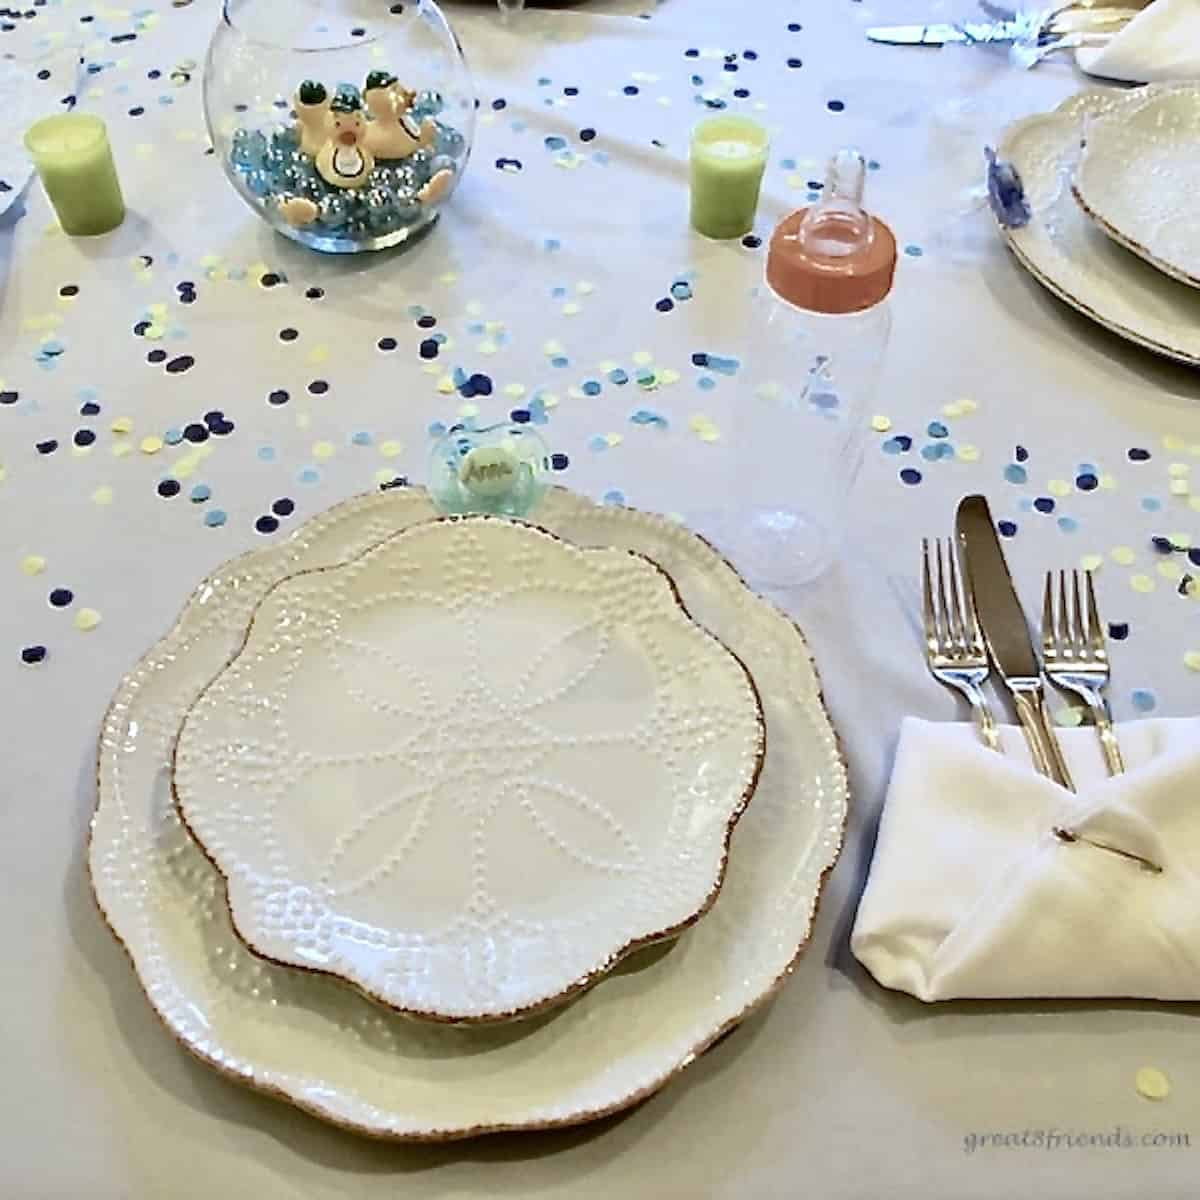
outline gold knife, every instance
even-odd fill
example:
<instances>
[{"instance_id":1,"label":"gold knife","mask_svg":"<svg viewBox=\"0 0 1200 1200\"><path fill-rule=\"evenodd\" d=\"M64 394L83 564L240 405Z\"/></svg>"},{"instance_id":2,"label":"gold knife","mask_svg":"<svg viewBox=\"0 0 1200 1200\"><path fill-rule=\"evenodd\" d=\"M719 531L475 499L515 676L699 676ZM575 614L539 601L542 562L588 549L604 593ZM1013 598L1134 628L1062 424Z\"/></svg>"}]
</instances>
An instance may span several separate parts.
<instances>
[{"instance_id":1,"label":"gold knife","mask_svg":"<svg viewBox=\"0 0 1200 1200\"><path fill-rule=\"evenodd\" d=\"M1075 790L1058 742L1051 727L1046 706L1040 665L1023 611L1011 579L987 501L983 496L973 495L961 500L956 515L957 537L989 653L1011 693L1037 769L1070 790Z\"/></svg>"}]
</instances>

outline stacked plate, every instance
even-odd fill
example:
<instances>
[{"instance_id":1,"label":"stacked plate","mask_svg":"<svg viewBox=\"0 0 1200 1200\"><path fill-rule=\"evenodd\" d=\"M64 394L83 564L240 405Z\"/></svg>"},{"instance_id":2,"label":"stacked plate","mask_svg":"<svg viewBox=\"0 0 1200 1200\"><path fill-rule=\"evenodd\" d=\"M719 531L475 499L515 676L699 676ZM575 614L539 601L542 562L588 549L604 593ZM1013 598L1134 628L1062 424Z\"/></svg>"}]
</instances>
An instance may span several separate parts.
<instances>
[{"instance_id":1,"label":"stacked plate","mask_svg":"<svg viewBox=\"0 0 1200 1200\"><path fill-rule=\"evenodd\" d=\"M807 941L823 879L839 852L846 809L845 774L803 636L703 541L667 520L551 491L529 525L493 517L440 518L425 493L411 489L358 498L308 522L291 540L233 561L200 585L173 629L122 684L103 723L89 865L96 897L161 1019L184 1046L219 1070L334 1122L379 1137L425 1140L570 1124L620 1110L655 1091L780 986Z\"/></svg>"},{"instance_id":2,"label":"stacked plate","mask_svg":"<svg viewBox=\"0 0 1200 1200\"><path fill-rule=\"evenodd\" d=\"M1072 98L1054 112L1019 121L1005 133L998 153L1018 168L1033 217L1024 227L1002 230L1017 258L1041 283L1067 303L1120 336L1166 356L1193 365L1200 364L1200 228L1194 216L1194 198L1200 188L1200 83L1161 84L1127 91L1089 91Z\"/></svg>"}]
</instances>

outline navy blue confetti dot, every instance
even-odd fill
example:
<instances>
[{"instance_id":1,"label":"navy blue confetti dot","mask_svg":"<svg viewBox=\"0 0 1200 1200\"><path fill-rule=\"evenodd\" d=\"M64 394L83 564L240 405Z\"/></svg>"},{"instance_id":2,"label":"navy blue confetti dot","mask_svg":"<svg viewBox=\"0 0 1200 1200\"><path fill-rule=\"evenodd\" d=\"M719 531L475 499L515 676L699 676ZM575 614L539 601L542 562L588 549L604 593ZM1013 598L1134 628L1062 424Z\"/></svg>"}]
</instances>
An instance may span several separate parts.
<instances>
[{"instance_id":1,"label":"navy blue confetti dot","mask_svg":"<svg viewBox=\"0 0 1200 1200\"><path fill-rule=\"evenodd\" d=\"M47 648L43 645L30 645L22 649L21 654L21 658L22 662L28 665L35 665L44 661L47 655Z\"/></svg>"},{"instance_id":2,"label":"navy blue confetti dot","mask_svg":"<svg viewBox=\"0 0 1200 1200\"><path fill-rule=\"evenodd\" d=\"M294 501L287 497L283 497L276 500L272 505L272 512L279 517L285 517L289 516L294 512L295 506Z\"/></svg>"},{"instance_id":3,"label":"navy blue confetti dot","mask_svg":"<svg viewBox=\"0 0 1200 1200\"><path fill-rule=\"evenodd\" d=\"M294 342L299 336L299 332L294 328L288 327L281 330L278 335L280 340L284 342Z\"/></svg>"},{"instance_id":4,"label":"navy blue confetti dot","mask_svg":"<svg viewBox=\"0 0 1200 1200\"><path fill-rule=\"evenodd\" d=\"M673 301L669 298L664 297L656 302L656 310L662 313L666 313L672 311L675 306Z\"/></svg>"},{"instance_id":5,"label":"navy blue confetti dot","mask_svg":"<svg viewBox=\"0 0 1200 1200\"><path fill-rule=\"evenodd\" d=\"M923 477L920 471L913 468L905 468L900 471L899 476L902 482L908 485L915 485L920 483Z\"/></svg>"},{"instance_id":6,"label":"navy blue confetti dot","mask_svg":"<svg viewBox=\"0 0 1200 1200\"><path fill-rule=\"evenodd\" d=\"M133 327L133 331L135 335L140 337L144 335L145 331L150 328L151 323L147 320L140 320Z\"/></svg>"},{"instance_id":7,"label":"navy blue confetti dot","mask_svg":"<svg viewBox=\"0 0 1200 1200\"><path fill-rule=\"evenodd\" d=\"M177 480L172 478L168 478L160 481L157 486L157 492L161 497L168 498L178 495L181 489L181 483Z\"/></svg>"},{"instance_id":8,"label":"navy blue confetti dot","mask_svg":"<svg viewBox=\"0 0 1200 1200\"><path fill-rule=\"evenodd\" d=\"M1015 537L1018 528L1015 522L1007 520L1003 520L998 523L998 530L1001 535L1007 538Z\"/></svg>"},{"instance_id":9,"label":"navy blue confetti dot","mask_svg":"<svg viewBox=\"0 0 1200 1200\"><path fill-rule=\"evenodd\" d=\"M751 93L747 88L736 88L733 93L734 96L739 99L745 99L749 97Z\"/></svg>"},{"instance_id":10,"label":"navy blue confetti dot","mask_svg":"<svg viewBox=\"0 0 1200 1200\"><path fill-rule=\"evenodd\" d=\"M50 439L36 443L36 448L40 454L47 455L53 453L58 447L58 441L55 439Z\"/></svg>"},{"instance_id":11,"label":"navy blue confetti dot","mask_svg":"<svg viewBox=\"0 0 1200 1200\"><path fill-rule=\"evenodd\" d=\"M1195 566L1200 566L1200 548L1194 547L1188 550L1187 555L1189 562Z\"/></svg>"},{"instance_id":12,"label":"navy blue confetti dot","mask_svg":"<svg viewBox=\"0 0 1200 1200\"><path fill-rule=\"evenodd\" d=\"M1076 485L1080 490L1085 492L1095 490L1099 485L1099 481L1096 475L1088 472L1077 476L1076 481Z\"/></svg>"},{"instance_id":13,"label":"navy blue confetti dot","mask_svg":"<svg viewBox=\"0 0 1200 1200\"><path fill-rule=\"evenodd\" d=\"M315 395L322 395L328 392L329 388L329 384L324 380L318 379L309 383L308 388L309 393Z\"/></svg>"},{"instance_id":14,"label":"navy blue confetti dot","mask_svg":"<svg viewBox=\"0 0 1200 1200\"><path fill-rule=\"evenodd\" d=\"M569 459L567 455L562 453L556 453L551 455L551 467L555 470L565 470L569 465Z\"/></svg>"},{"instance_id":15,"label":"navy blue confetti dot","mask_svg":"<svg viewBox=\"0 0 1200 1200\"><path fill-rule=\"evenodd\" d=\"M440 345L438 341L432 338L427 338L420 343L419 350L420 357L425 360L431 360L438 357L440 350Z\"/></svg>"},{"instance_id":16,"label":"navy blue confetti dot","mask_svg":"<svg viewBox=\"0 0 1200 1200\"><path fill-rule=\"evenodd\" d=\"M505 170L511 168L517 171L523 170L523 164L519 159L508 157L501 157L496 159L495 165L498 170Z\"/></svg>"},{"instance_id":17,"label":"navy blue confetti dot","mask_svg":"<svg viewBox=\"0 0 1200 1200\"><path fill-rule=\"evenodd\" d=\"M1108 634L1111 639L1118 641L1122 641L1128 638L1130 629L1129 624L1124 622L1108 624Z\"/></svg>"},{"instance_id":18,"label":"navy blue confetti dot","mask_svg":"<svg viewBox=\"0 0 1200 1200\"><path fill-rule=\"evenodd\" d=\"M224 420L224 412L221 410L209 410L203 416L203 420L205 424L210 430L222 424Z\"/></svg>"},{"instance_id":19,"label":"navy blue confetti dot","mask_svg":"<svg viewBox=\"0 0 1200 1200\"><path fill-rule=\"evenodd\" d=\"M730 73L737 72L739 68L738 64L733 62L726 62L723 66L723 70Z\"/></svg>"},{"instance_id":20,"label":"navy blue confetti dot","mask_svg":"<svg viewBox=\"0 0 1200 1200\"><path fill-rule=\"evenodd\" d=\"M908 452L913 445L911 436L901 434L895 436L892 440L896 443L901 452Z\"/></svg>"},{"instance_id":21,"label":"navy blue confetti dot","mask_svg":"<svg viewBox=\"0 0 1200 1200\"><path fill-rule=\"evenodd\" d=\"M44 68L37 72L37 78L43 82L51 78L51 73L48 69Z\"/></svg>"},{"instance_id":22,"label":"navy blue confetti dot","mask_svg":"<svg viewBox=\"0 0 1200 1200\"><path fill-rule=\"evenodd\" d=\"M281 277L276 272L267 272L261 276L260 281L261 285L265 288L273 288L282 282Z\"/></svg>"},{"instance_id":23,"label":"navy blue confetti dot","mask_svg":"<svg viewBox=\"0 0 1200 1200\"><path fill-rule=\"evenodd\" d=\"M277 518L271 515L265 515L258 517L255 523L255 528L259 533L266 534L275 532L279 527L279 522Z\"/></svg>"},{"instance_id":24,"label":"navy blue confetti dot","mask_svg":"<svg viewBox=\"0 0 1200 1200\"><path fill-rule=\"evenodd\" d=\"M1154 536L1151 540L1155 550L1162 554L1169 554L1173 553L1175 548L1170 539L1163 536Z\"/></svg>"},{"instance_id":25,"label":"navy blue confetti dot","mask_svg":"<svg viewBox=\"0 0 1200 1200\"><path fill-rule=\"evenodd\" d=\"M377 346L380 351L387 352L394 351L398 345L397 340L393 337L388 336L378 339Z\"/></svg>"},{"instance_id":26,"label":"navy blue confetti dot","mask_svg":"<svg viewBox=\"0 0 1200 1200\"><path fill-rule=\"evenodd\" d=\"M1034 500L1034 506L1039 512L1047 514L1051 513L1055 510L1056 504L1055 500L1049 497L1039 497Z\"/></svg>"},{"instance_id":27,"label":"navy blue confetti dot","mask_svg":"<svg viewBox=\"0 0 1200 1200\"><path fill-rule=\"evenodd\" d=\"M844 111L845 107L845 103L837 99L828 101L827 107L831 112L838 113Z\"/></svg>"},{"instance_id":28,"label":"navy blue confetti dot","mask_svg":"<svg viewBox=\"0 0 1200 1200\"><path fill-rule=\"evenodd\" d=\"M235 423L229 420L222 420L221 422L215 423L210 427L210 431L213 435L220 436L225 436L233 432L235 428Z\"/></svg>"},{"instance_id":29,"label":"navy blue confetti dot","mask_svg":"<svg viewBox=\"0 0 1200 1200\"><path fill-rule=\"evenodd\" d=\"M51 606L59 608L65 607L71 604L74 598L73 592L67 588L55 588L49 594L49 602Z\"/></svg>"},{"instance_id":30,"label":"navy blue confetti dot","mask_svg":"<svg viewBox=\"0 0 1200 1200\"><path fill-rule=\"evenodd\" d=\"M350 30L351 36L360 38L366 35L366 29L362 27L356 27Z\"/></svg>"},{"instance_id":31,"label":"navy blue confetti dot","mask_svg":"<svg viewBox=\"0 0 1200 1200\"><path fill-rule=\"evenodd\" d=\"M698 58L700 53L698 49L694 48L690 48L685 51L685 56L691 58Z\"/></svg>"},{"instance_id":32,"label":"navy blue confetti dot","mask_svg":"<svg viewBox=\"0 0 1200 1200\"><path fill-rule=\"evenodd\" d=\"M418 327L424 329L429 329L435 327L437 323L437 318L431 314L423 314L418 318L417 323Z\"/></svg>"},{"instance_id":33,"label":"navy blue confetti dot","mask_svg":"<svg viewBox=\"0 0 1200 1200\"><path fill-rule=\"evenodd\" d=\"M152 80L156 80L160 78L162 73L159 69L152 69L147 73L147 77Z\"/></svg>"},{"instance_id":34,"label":"navy blue confetti dot","mask_svg":"<svg viewBox=\"0 0 1200 1200\"><path fill-rule=\"evenodd\" d=\"M100 405L92 401L88 401L83 404L80 409L80 414L86 416L94 416L99 414L101 410Z\"/></svg>"},{"instance_id":35,"label":"navy blue confetti dot","mask_svg":"<svg viewBox=\"0 0 1200 1200\"><path fill-rule=\"evenodd\" d=\"M563 89L564 96L574 97L579 95L579 88L574 86L568 86Z\"/></svg>"},{"instance_id":36,"label":"navy blue confetti dot","mask_svg":"<svg viewBox=\"0 0 1200 1200\"><path fill-rule=\"evenodd\" d=\"M1151 453L1147 450L1143 448L1135 448L1128 449L1127 455L1129 460L1133 462L1143 462L1148 461L1151 457Z\"/></svg>"},{"instance_id":37,"label":"navy blue confetti dot","mask_svg":"<svg viewBox=\"0 0 1200 1200\"><path fill-rule=\"evenodd\" d=\"M507 101L502 98L493 99L491 106L494 111L502 111L507 105Z\"/></svg>"},{"instance_id":38,"label":"navy blue confetti dot","mask_svg":"<svg viewBox=\"0 0 1200 1200\"><path fill-rule=\"evenodd\" d=\"M622 90L626 96L633 96L639 94L639 89L636 85L630 84L624 86Z\"/></svg>"},{"instance_id":39,"label":"navy blue confetti dot","mask_svg":"<svg viewBox=\"0 0 1200 1200\"><path fill-rule=\"evenodd\" d=\"M787 66L791 69L800 69L803 65L802 59L792 57L787 60Z\"/></svg>"},{"instance_id":40,"label":"navy blue confetti dot","mask_svg":"<svg viewBox=\"0 0 1200 1200\"><path fill-rule=\"evenodd\" d=\"M161 349L155 349L148 353L147 357L147 361L154 364L164 362L168 356L166 351Z\"/></svg>"},{"instance_id":41,"label":"navy blue confetti dot","mask_svg":"<svg viewBox=\"0 0 1200 1200\"><path fill-rule=\"evenodd\" d=\"M752 49L743 50L743 58L749 61L756 61L758 57L757 52Z\"/></svg>"},{"instance_id":42,"label":"navy blue confetti dot","mask_svg":"<svg viewBox=\"0 0 1200 1200\"><path fill-rule=\"evenodd\" d=\"M696 352L691 355L691 361L693 365L702 368L708 367L709 362L709 357L707 353L703 352Z\"/></svg>"},{"instance_id":43,"label":"navy blue confetti dot","mask_svg":"<svg viewBox=\"0 0 1200 1200\"><path fill-rule=\"evenodd\" d=\"M187 425L183 432L186 439L190 442L198 444L204 442L208 439L210 431L205 425L194 422Z\"/></svg>"},{"instance_id":44,"label":"navy blue confetti dot","mask_svg":"<svg viewBox=\"0 0 1200 1200\"><path fill-rule=\"evenodd\" d=\"M516 424L528 424L531 420L531 414L528 410L522 409L515 409L510 412L510 420Z\"/></svg>"},{"instance_id":45,"label":"navy blue confetti dot","mask_svg":"<svg viewBox=\"0 0 1200 1200\"><path fill-rule=\"evenodd\" d=\"M389 12L394 15L402 15L404 11L404 4L398 2L391 5Z\"/></svg>"},{"instance_id":46,"label":"navy blue confetti dot","mask_svg":"<svg viewBox=\"0 0 1200 1200\"><path fill-rule=\"evenodd\" d=\"M59 288L59 295L63 297L73 297L78 295L80 290L77 285L69 284Z\"/></svg>"},{"instance_id":47,"label":"navy blue confetti dot","mask_svg":"<svg viewBox=\"0 0 1200 1200\"><path fill-rule=\"evenodd\" d=\"M794 33L802 31L802 24L795 22L790 22L787 27L789 31Z\"/></svg>"},{"instance_id":48,"label":"navy blue confetti dot","mask_svg":"<svg viewBox=\"0 0 1200 1200\"><path fill-rule=\"evenodd\" d=\"M129 109L129 115L132 117L139 117L143 115L145 111L144 107L139 105Z\"/></svg>"},{"instance_id":49,"label":"navy blue confetti dot","mask_svg":"<svg viewBox=\"0 0 1200 1200\"><path fill-rule=\"evenodd\" d=\"M749 234L742 238L742 245L750 249L756 249L762 246L762 238L753 234Z\"/></svg>"},{"instance_id":50,"label":"navy blue confetti dot","mask_svg":"<svg viewBox=\"0 0 1200 1200\"><path fill-rule=\"evenodd\" d=\"M579 135L580 140L584 142L592 142L597 136L595 128L588 127L580 130Z\"/></svg>"},{"instance_id":51,"label":"navy blue confetti dot","mask_svg":"<svg viewBox=\"0 0 1200 1200\"><path fill-rule=\"evenodd\" d=\"M1029 451L1022 445L1016 445L1014 455L1015 461L1019 463L1023 463L1027 461L1029 457Z\"/></svg>"},{"instance_id":52,"label":"navy blue confetti dot","mask_svg":"<svg viewBox=\"0 0 1200 1200\"><path fill-rule=\"evenodd\" d=\"M268 398L268 403L275 406L279 406L287 403L290 398L289 394L286 390L280 389L276 389L269 393Z\"/></svg>"},{"instance_id":53,"label":"navy blue confetti dot","mask_svg":"<svg viewBox=\"0 0 1200 1200\"><path fill-rule=\"evenodd\" d=\"M96 439L96 434L92 429L82 428L74 432L73 441L76 446L83 447L92 445Z\"/></svg>"},{"instance_id":54,"label":"navy blue confetti dot","mask_svg":"<svg viewBox=\"0 0 1200 1200\"><path fill-rule=\"evenodd\" d=\"M467 381L472 390L473 394L487 396L491 395L493 390L493 382L490 377L485 374L477 373L471 375Z\"/></svg>"},{"instance_id":55,"label":"navy blue confetti dot","mask_svg":"<svg viewBox=\"0 0 1200 1200\"><path fill-rule=\"evenodd\" d=\"M313 300L317 300L323 298L325 294L324 289L318 286L312 286L307 289L305 293L306 298Z\"/></svg>"}]
</instances>

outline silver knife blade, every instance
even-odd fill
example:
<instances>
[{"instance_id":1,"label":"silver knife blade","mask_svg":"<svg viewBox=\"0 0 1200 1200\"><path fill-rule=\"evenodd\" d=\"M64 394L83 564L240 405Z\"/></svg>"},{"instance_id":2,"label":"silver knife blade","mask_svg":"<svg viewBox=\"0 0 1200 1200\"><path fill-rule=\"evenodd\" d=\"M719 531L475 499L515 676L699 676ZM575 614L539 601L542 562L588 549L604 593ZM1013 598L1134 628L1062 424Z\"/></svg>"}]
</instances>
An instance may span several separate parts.
<instances>
[{"instance_id":1,"label":"silver knife blade","mask_svg":"<svg viewBox=\"0 0 1200 1200\"><path fill-rule=\"evenodd\" d=\"M1015 591L986 498L976 495L964 498L959 504L956 516L956 531L964 553L966 571L971 584L979 617L989 649L996 664L1006 679L1039 679L1041 671L1024 613Z\"/></svg>"},{"instance_id":2,"label":"silver knife blade","mask_svg":"<svg viewBox=\"0 0 1200 1200\"><path fill-rule=\"evenodd\" d=\"M1070 773L1052 730L1046 708L1039 659L999 541L988 503L983 496L976 495L963 498L956 513L956 533L963 555L966 574L989 653L1013 697L1019 719L1024 727L1036 767L1066 788L1073 791Z\"/></svg>"},{"instance_id":3,"label":"silver knife blade","mask_svg":"<svg viewBox=\"0 0 1200 1200\"><path fill-rule=\"evenodd\" d=\"M991 23L966 23L959 25L944 23L924 25L906 25L871 27L866 30L866 36L870 40L884 44L938 46L955 43L997 43L1017 41L1024 28L1015 22L995 22Z\"/></svg>"}]
</instances>

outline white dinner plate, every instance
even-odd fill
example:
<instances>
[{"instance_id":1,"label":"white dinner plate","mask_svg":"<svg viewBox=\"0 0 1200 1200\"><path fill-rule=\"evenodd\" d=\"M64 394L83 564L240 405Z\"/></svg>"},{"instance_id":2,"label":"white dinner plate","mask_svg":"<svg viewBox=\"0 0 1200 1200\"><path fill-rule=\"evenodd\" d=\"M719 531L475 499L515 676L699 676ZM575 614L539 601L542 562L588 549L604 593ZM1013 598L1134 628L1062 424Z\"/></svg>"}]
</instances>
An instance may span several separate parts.
<instances>
[{"instance_id":1,"label":"white dinner plate","mask_svg":"<svg viewBox=\"0 0 1200 1200\"><path fill-rule=\"evenodd\" d=\"M540 525L579 545L618 546L650 556L671 575L690 614L741 657L759 686L767 728L767 755L756 793L735 831L725 883L711 911L666 950L638 955L571 1004L522 1022L485 1026L437 1025L392 1014L337 980L264 962L251 954L232 931L222 881L181 824L170 791L170 756L183 717L205 686L239 649L255 608L273 584L296 571L346 562L401 530L437 514L423 490L396 490L350 500L307 522L288 540L233 560L202 582L176 624L121 684L104 719L98 750L98 796L87 860L101 911L126 949L155 1012L183 1047L228 1076L347 1128L380 1138L440 1141L488 1132L571 1125L626 1108L662 1086L784 983L808 939L824 878L840 850L847 810L846 774L804 637L784 614L748 590L731 567L704 541L665 518L604 506L556 488L533 515Z\"/></svg>"},{"instance_id":2,"label":"white dinner plate","mask_svg":"<svg viewBox=\"0 0 1200 1200\"><path fill-rule=\"evenodd\" d=\"M1073 182L1074 195L1086 213L1112 238L1168 275L1194 287L1200 287L1200 219L1196 218L1200 189L1200 85L1185 85L1152 92L1086 124L1084 144Z\"/></svg>"},{"instance_id":3,"label":"white dinner plate","mask_svg":"<svg viewBox=\"0 0 1200 1200\"><path fill-rule=\"evenodd\" d=\"M1027 118L1006 129L999 146L1000 157L1011 161L1020 173L1033 216L1025 227L1000 230L1020 263L1056 296L1118 335L1170 358L1193 365L1200 365L1200 297L1195 290L1170 278L1115 243L1086 216L1072 194L1071 183L1079 159L1081 134L1085 118L1108 115L1130 101L1132 93L1094 90L1072 98L1053 113ZM1180 85L1154 85L1153 91L1168 91Z\"/></svg>"},{"instance_id":4,"label":"white dinner plate","mask_svg":"<svg viewBox=\"0 0 1200 1200\"><path fill-rule=\"evenodd\" d=\"M753 793L764 755L763 719L752 681L737 658L687 615L668 576L648 558L621 548L581 549L534 525L478 514L434 520L405 530L349 563L284 579L266 595L235 658L208 686L183 720L174 761L174 787L183 821L226 880L233 927L252 951L272 961L342 977L390 1008L433 1021L509 1020L563 1001L598 978L631 950L675 935L708 911L721 886L732 829Z\"/></svg>"}]
</instances>

